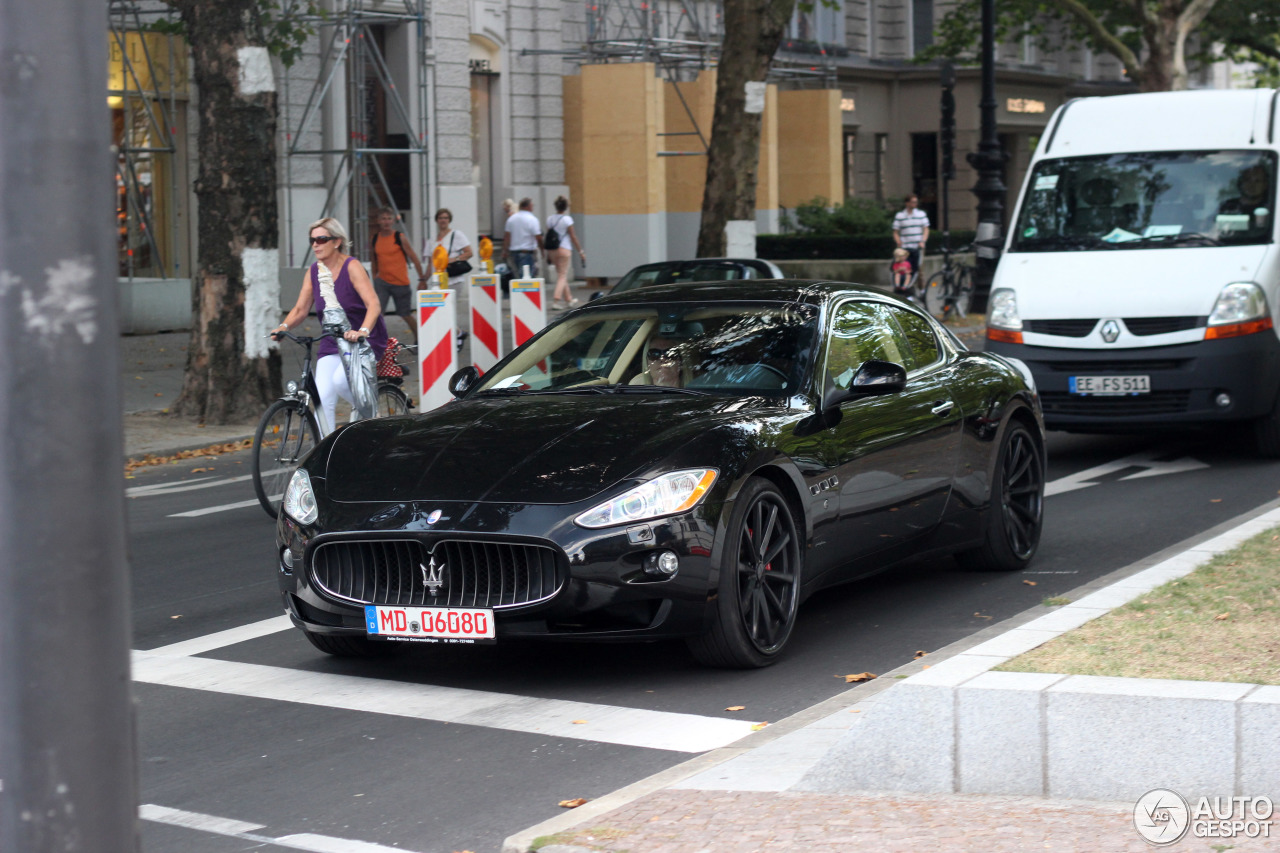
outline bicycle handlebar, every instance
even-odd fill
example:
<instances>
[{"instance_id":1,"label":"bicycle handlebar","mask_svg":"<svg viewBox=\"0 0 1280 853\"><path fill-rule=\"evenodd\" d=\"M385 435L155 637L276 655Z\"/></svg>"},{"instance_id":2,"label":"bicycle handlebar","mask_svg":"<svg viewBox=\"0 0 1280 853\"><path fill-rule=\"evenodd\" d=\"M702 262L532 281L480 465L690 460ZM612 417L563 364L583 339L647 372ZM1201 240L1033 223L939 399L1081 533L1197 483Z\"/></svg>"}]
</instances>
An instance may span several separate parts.
<instances>
[{"instance_id":1,"label":"bicycle handlebar","mask_svg":"<svg viewBox=\"0 0 1280 853\"><path fill-rule=\"evenodd\" d=\"M267 335L278 342L282 337L286 337L301 345L309 345L324 339L329 338L337 339L342 337L344 333L334 332L325 332L318 336L314 336L295 335L287 330L281 330L279 331L273 331ZM366 340L366 336L360 335L357 342L361 342Z\"/></svg>"}]
</instances>

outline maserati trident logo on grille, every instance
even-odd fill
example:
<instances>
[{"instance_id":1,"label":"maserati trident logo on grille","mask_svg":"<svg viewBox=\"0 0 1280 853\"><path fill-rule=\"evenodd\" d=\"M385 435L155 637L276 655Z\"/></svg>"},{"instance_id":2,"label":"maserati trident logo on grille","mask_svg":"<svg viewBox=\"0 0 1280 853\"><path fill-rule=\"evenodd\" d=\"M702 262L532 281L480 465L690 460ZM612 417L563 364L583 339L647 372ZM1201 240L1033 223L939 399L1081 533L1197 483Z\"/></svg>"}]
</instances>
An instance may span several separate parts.
<instances>
[{"instance_id":1,"label":"maserati trident logo on grille","mask_svg":"<svg viewBox=\"0 0 1280 853\"><path fill-rule=\"evenodd\" d=\"M429 561L429 565L419 565L422 573L424 586L426 586L431 596L436 597L440 589L444 584L443 575L444 563L437 565L432 554Z\"/></svg>"},{"instance_id":2,"label":"maserati trident logo on grille","mask_svg":"<svg viewBox=\"0 0 1280 853\"><path fill-rule=\"evenodd\" d=\"M427 517L427 525L434 525L440 518L442 514L442 509L434 509Z\"/></svg>"},{"instance_id":3,"label":"maserati trident logo on grille","mask_svg":"<svg viewBox=\"0 0 1280 853\"><path fill-rule=\"evenodd\" d=\"M1120 328L1118 323L1115 319L1110 319L1103 324L1101 330L1101 335L1105 342L1109 343L1113 343L1118 339L1120 332Z\"/></svg>"}]
</instances>

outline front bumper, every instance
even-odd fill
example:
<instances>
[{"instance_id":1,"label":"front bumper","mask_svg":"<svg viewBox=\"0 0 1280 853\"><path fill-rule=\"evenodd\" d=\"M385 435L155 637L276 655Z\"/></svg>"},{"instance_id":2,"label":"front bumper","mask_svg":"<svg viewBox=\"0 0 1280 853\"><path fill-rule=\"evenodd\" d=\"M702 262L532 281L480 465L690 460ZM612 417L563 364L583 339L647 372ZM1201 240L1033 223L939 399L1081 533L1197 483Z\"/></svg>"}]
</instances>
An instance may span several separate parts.
<instances>
[{"instance_id":1,"label":"front bumper","mask_svg":"<svg viewBox=\"0 0 1280 853\"><path fill-rule=\"evenodd\" d=\"M495 547L538 550L554 563L555 582L533 602L509 604L499 595L489 596L487 580L468 587L465 599L449 606L492 607L497 639L531 638L595 641L652 639L695 635L704 631L710 591L717 581L714 559L717 508L702 505L682 515L602 530L587 530L574 525L564 507L534 506L411 504L346 505L320 519L326 531L300 525L282 513L277 528L277 576L283 605L298 628L317 633L365 636L364 604L407 603L377 599L381 594L345 587L340 595L320 581L316 552L332 544L348 551L353 543L375 543L374 553L391 554L412 549L412 564L398 575L416 586L414 606L437 606L449 590L440 590L441 598L433 598L414 575L421 554L443 555L441 543L466 543L471 552L495 551ZM645 572L645 557L661 549L675 552L680 567L673 577ZM369 578L380 571L384 580L394 567L380 557L381 565L368 567ZM440 521L428 525L429 512L442 509ZM362 565L351 569L364 578Z\"/></svg>"},{"instance_id":2,"label":"front bumper","mask_svg":"<svg viewBox=\"0 0 1280 853\"><path fill-rule=\"evenodd\" d=\"M1270 331L1240 337L1155 347L1108 349L1058 348L987 340L986 351L1022 359L1034 374L1043 407L1047 428L1088 431L1122 431L1135 428L1186 427L1253 419L1272 411L1280 384L1280 340ZM1084 396L1070 393L1069 377L1083 375L1149 375L1151 393L1120 396ZM1216 404L1217 396L1225 391L1232 400L1226 407Z\"/></svg>"}]
</instances>

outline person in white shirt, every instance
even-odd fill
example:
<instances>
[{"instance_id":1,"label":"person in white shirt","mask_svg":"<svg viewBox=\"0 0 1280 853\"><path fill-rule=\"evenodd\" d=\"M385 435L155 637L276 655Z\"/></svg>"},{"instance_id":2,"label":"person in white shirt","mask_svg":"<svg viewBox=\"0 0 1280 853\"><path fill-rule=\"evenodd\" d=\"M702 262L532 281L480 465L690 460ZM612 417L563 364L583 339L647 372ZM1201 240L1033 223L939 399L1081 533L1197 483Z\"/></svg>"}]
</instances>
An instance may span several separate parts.
<instances>
[{"instance_id":1,"label":"person in white shirt","mask_svg":"<svg viewBox=\"0 0 1280 853\"><path fill-rule=\"evenodd\" d=\"M545 245L550 241L552 232L556 235L557 248L547 248L547 262L555 268L557 275L556 285L553 294L553 307L573 307L581 301L573 296L568 280L568 274L571 267L572 253L570 242L578 252L585 266L585 253L573 227L574 221L568 213L568 200L563 196L558 196L555 202L556 213L547 217Z\"/></svg>"},{"instance_id":2,"label":"person in white shirt","mask_svg":"<svg viewBox=\"0 0 1280 853\"><path fill-rule=\"evenodd\" d=\"M504 254L515 278L519 278L525 276L525 268L528 267L530 277L537 276L537 256L542 251L543 245L541 226L533 211L532 199L526 197L519 202L519 210L506 221L504 237Z\"/></svg>"},{"instance_id":3,"label":"person in white shirt","mask_svg":"<svg viewBox=\"0 0 1280 853\"><path fill-rule=\"evenodd\" d=\"M926 213L917 207L918 198L914 193L906 197L904 210L895 214L892 227L894 239L897 246L907 250L913 272L919 273L921 256L929 235L930 222Z\"/></svg>"},{"instance_id":4,"label":"person in white shirt","mask_svg":"<svg viewBox=\"0 0 1280 853\"><path fill-rule=\"evenodd\" d=\"M452 219L452 212L446 208L441 208L436 213L435 218L438 228L435 240L424 248L424 257L429 263L436 246L444 246L448 254L448 262L469 261L474 254L468 238L463 231L451 227Z\"/></svg>"}]
</instances>

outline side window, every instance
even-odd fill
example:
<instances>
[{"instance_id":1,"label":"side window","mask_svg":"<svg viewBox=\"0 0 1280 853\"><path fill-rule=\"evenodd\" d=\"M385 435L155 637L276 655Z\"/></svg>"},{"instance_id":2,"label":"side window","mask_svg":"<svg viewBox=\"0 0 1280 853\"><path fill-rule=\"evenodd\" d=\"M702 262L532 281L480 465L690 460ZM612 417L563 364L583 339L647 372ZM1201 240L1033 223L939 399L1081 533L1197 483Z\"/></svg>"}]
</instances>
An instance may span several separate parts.
<instances>
[{"instance_id":1,"label":"side window","mask_svg":"<svg viewBox=\"0 0 1280 853\"><path fill-rule=\"evenodd\" d=\"M848 301L837 307L833 316L828 347L825 381L828 385L847 390L860 365L871 360L887 361L907 366L905 362L907 347L886 306L870 302Z\"/></svg>"},{"instance_id":2,"label":"side window","mask_svg":"<svg viewBox=\"0 0 1280 853\"><path fill-rule=\"evenodd\" d=\"M937 362L941 356L941 351L933 330L928 321L914 312L897 308L890 308L905 336L909 357L904 366L909 371L924 368Z\"/></svg>"}]
</instances>

